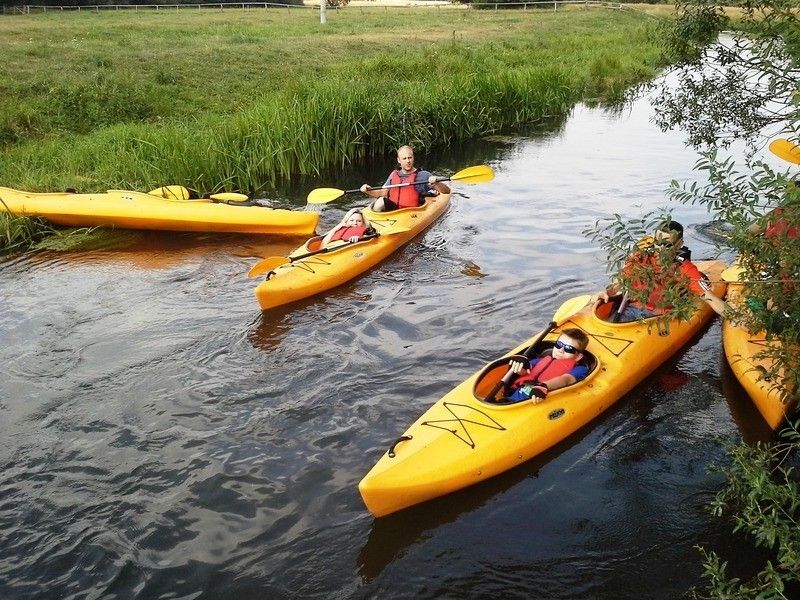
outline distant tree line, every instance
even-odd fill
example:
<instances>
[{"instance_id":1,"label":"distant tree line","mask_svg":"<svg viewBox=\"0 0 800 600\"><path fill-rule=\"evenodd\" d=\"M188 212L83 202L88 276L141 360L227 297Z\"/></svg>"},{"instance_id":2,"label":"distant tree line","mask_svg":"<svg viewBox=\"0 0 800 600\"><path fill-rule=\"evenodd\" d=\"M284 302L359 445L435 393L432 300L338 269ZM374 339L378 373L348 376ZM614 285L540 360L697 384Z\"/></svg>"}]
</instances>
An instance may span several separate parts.
<instances>
[{"instance_id":1,"label":"distant tree line","mask_svg":"<svg viewBox=\"0 0 800 600\"><path fill-rule=\"evenodd\" d=\"M35 6L39 5L50 6L63 6L68 7L105 5L117 5L140 6L174 4L210 4L214 5L225 4L229 4L233 5L251 2L258 2L256 0L146 0L0 0L0 4L9 7L13 7L29 5ZM302 0L261 0L273 4L302 5Z\"/></svg>"},{"instance_id":2,"label":"distant tree line","mask_svg":"<svg viewBox=\"0 0 800 600\"><path fill-rule=\"evenodd\" d=\"M531 4L537 2L541 3L542 8L548 8L552 10L553 1L547 2L547 0L453 0L459 3L477 5L486 4L493 5L497 4L501 5L505 4L509 5L508 8L514 8L521 7L522 3L526 3ZM674 2L674 0L606 0L612 2L623 1L628 4L632 3L653 4L669 4Z\"/></svg>"}]
</instances>

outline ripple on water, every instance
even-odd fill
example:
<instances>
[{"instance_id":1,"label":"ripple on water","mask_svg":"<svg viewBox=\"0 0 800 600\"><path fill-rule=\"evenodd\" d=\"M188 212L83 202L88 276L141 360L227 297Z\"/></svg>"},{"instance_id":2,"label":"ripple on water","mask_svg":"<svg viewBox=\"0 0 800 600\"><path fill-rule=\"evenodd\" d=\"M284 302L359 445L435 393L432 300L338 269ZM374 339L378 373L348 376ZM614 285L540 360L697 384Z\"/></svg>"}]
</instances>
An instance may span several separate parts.
<instances>
[{"instance_id":1,"label":"ripple on water","mask_svg":"<svg viewBox=\"0 0 800 600\"><path fill-rule=\"evenodd\" d=\"M132 247L110 251L34 254L0 264L0 290L14 302L0 302L0 362L0 533L7 559L0 563L0 596L7 597L287 597L367 597L519 595L523 597L630 597L643 591L676 598L700 577L693 545L719 539L702 509L705 492L718 484L704 469L723 452L715 435L734 440L756 416L746 397L734 401L722 364L717 325L591 424L546 454L490 481L386 519L372 520L362 505L355 485L387 448L431 403L492 359L541 330L564 300L599 288L607 279L598 249L580 231L613 211L632 216L663 205L669 180L688 176L694 159L678 136L661 133L648 122L649 109L640 103L619 115L579 106L561 129L444 158L441 172L460 161L493 163L498 177L489 185L459 188L448 213L427 232L367 274L324 295L261 315L246 274L257 256L284 255L302 240L144 233ZM708 219L698 207L677 207L675 216L690 226ZM344 206L324 217L333 224Z\"/></svg>"}]
</instances>

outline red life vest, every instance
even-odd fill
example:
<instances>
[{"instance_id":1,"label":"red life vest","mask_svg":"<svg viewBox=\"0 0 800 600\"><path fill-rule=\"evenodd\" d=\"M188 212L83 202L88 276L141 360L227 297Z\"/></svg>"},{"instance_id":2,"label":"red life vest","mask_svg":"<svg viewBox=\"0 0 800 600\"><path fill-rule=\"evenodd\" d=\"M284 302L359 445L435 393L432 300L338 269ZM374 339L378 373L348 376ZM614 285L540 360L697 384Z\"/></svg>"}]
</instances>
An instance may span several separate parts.
<instances>
[{"instance_id":1,"label":"red life vest","mask_svg":"<svg viewBox=\"0 0 800 600\"><path fill-rule=\"evenodd\" d=\"M779 207L774 210L769 224L764 233L764 237L768 239L772 238L797 238L797 228L792 226L784 219L783 215L784 209ZM782 239L778 239L775 243L781 243Z\"/></svg>"},{"instance_id":2,"label":"red life vest","mask_svg":"<svg viewBox=\"0 0 800 600\"><path fill-rule=\"evenodd\" d=\"M660 306L664 311L672 307L664 305L665 282L686 280L691 292L698 296L703 296L703 290L698 283L704 276L689 259L678 259L670 265L663 267L657 255L641 253L633 254L626 264L624 270L627 275L634 275L636 269L646 269L655 275L659 276L659 282L655 283L648 281L632 280L631 287L634 292L648 291L648 297L644 307L653 312L661 312Z\"/></svg>"},{"instance_id":3,"label":"red life vest","mask_svg":"<svg viewBox=\"0 0 800 600\"><path fill-rule=\"evenodd\" d=\"M551 356L542 357L531 369L529 373L521 376L514 382L514 387L518 387L527 383L537 381L545 382L556 377L567 374L578 364L578 360L574 359L556 359Z\"/></svg>"},{"instance_id":4,"label":"red life vest","mask_svg":"<svg viewBox=\"0 0 800 600\"><path fill-rule=\"evenodd\" d=\"M418 207L421 203L420 195L417 191L415 185L408 185L403 187L391 188L388 190L389 199L395 203L399 208ZM402 183L412 183L416 181L417 171L416 169L412 172L408 174L402 174L396 169L391 173L390 183L394 185Z\"/></svg>"},{"instance_id":5,"label":"red life vest","mask_svg":"<svg viewBox=\"0 0 800 600\"><path fill-rule=\"evenodd\" d=\"M361 237L366 232L367 228L363 226L357 227L352 227L344 226L335 231L333 235L329 241L346 240L354 236Z\"/></svg>"}]
</instances>

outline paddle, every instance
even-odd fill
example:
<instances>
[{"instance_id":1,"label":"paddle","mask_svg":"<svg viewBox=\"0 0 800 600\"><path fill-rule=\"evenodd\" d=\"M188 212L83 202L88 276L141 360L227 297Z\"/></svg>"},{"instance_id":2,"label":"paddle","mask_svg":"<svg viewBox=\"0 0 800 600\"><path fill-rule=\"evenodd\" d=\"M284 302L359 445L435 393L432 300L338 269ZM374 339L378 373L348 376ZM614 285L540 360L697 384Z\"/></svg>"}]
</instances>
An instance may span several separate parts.
<instances>
[{"instance_id":1,"label":"paddle","mask_svg":"<svg viewBox=\"0 0 800 600\"><path fill-rule=\"evenodd\" d=\"M564 302L556 311L552 320L522 355L515 355L515 357L523 358L527 360L531 359L535 353L538 345L544 338L548 334L560 324L567 320L587 305L591 301L592 295L584 295L572 298ZM509 383L514 372L509 368L507 372L483 400L493 402L494 398L498 391Z\"/></svg>"},{"instance_id":2,"label":"paddle","mask_svg":"<svg viewBox=\"0 0 800 600\"><path fill-rule=\"evenodd\" d=\"M494 177L494 173L492 169L485 165L477 165L459 171L447 178L437 179L437 182L452 181L461 181L471 184L481 183L491 181ZM333 188L318 188L311 191L307 197L308 204L324 204L332 201L346 194L356 193L361 191L360 189L344 190ZM377 187L371 189L387 189L427 183L427 181L414 181Z\"/></svg>"},{"instance_id":3,"label":"paddle","mask_svg":"<svg viewBox=\"0 0 800 600\"><path fill-rule=\"evenodd\" d=\"M777 156L782 159L795 164L800 164L800 146L799 146L784 138L778 138L770 143L769 146L770 151Z\"/></svg>"},{"instance_id":4,"label":"paddle","mask_svg":"<svg viewBox=\"0 0 800 600\"><path fill-rule=\"evenodd\" d=\"M269 272L280 266L294 262L298 260L321 254L327 253L341 248L352 243L357 243L374 239L380 236L389 236L410 231L410 229L405 227L398 227L388 231L365 236L354 242L346 242L342 244L328 247L318 250L291 257L275 256L265 258L254 265L248 272L248 277L252 278Z\"/></svg>"},{"instance_id":5,"label":"paddle","mask_svg":"<svg viewBox=\"0 0 800 600\"><path fill-rule=\"evenodd\" d=\"M149 191L148 194L162 198L172 200L211 200L212 202L227 203L243 203L249 200L248 196L244 194L229 192L225 192L206 194L202 199L192 198L189 189L181 185L167 185Z\"/></svg>"}]
</instances>

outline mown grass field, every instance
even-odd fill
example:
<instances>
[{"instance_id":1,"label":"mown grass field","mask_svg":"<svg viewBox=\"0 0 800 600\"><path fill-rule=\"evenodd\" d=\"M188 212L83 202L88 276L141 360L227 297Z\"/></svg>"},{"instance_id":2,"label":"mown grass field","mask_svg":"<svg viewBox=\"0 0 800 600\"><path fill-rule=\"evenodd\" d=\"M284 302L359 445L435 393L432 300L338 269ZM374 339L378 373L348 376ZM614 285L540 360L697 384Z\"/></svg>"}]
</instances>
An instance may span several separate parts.
<instances>
[{"instance_id":1,"label":"mown grass field","mask_svg":"<svg viewBox=\"0 0 800 600\"><path fill-rule=\"evenodd\" d=\"M330 168L347 168L351 162L406 142L424 146L440 146L491 133L514 131L544 118L565 114L579 100L610 102L619 99L626 88L654 76L663 63L658 44L658 19L640 12L594 9L503 11L355 8L329 12L329 24L320 26L318 13L309 9L199 10L36 14L0 18L0 93L0 185L43 191L74 187L86 192L116 187L143 189L178 182L200 190L266 191L277 181Z\"/></svg>"}]
</instances>

